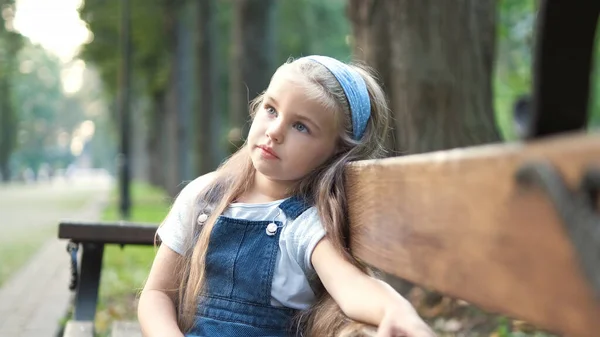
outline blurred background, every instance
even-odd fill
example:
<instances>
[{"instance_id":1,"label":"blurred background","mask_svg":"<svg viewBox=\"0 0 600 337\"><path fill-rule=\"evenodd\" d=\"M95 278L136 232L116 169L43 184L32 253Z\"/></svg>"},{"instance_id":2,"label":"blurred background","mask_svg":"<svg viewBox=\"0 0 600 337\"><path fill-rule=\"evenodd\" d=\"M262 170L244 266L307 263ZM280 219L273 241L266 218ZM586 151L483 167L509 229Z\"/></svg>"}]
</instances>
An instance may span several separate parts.
<instances>
[{"instance_id":1,"label":"blurred background","mask_svg":"<svg viewBox=\"0 0 600 337\"><path fill-rule=\"evenodd\" d=\"M117 176L122 133L129 139L131 176L134 180L147 182L175 193L179 184L215 167L231 150L231 146L246 129L248 100L266 87L274 70L289 58L312 54L325 54L345 60L353 58L365 61L380 73L397 119L396 127L401 134L414 133L418 139L409 146L407 140L397 136L395 149L405 153L420 152L484 142L516 139L511 110L518 97L530 93L532 50L537 2L533 0L488 0L460 9L453 4L399 4L391 12L382 5L371 5L385 1L307 0L256 1L128 0L128 13L123 13L123 1L93 0L2 0L2 24L0 28L2 67L0 74L1 120L0 170L4 182L18 181L32 183L70 174L78 169L102 169ZM593 93L592 126L600 122L600 100L596 89ZM427 131L435 129L454 135L433 141ZM436 122L442 114L453 122L442 125ZM471 18L469 25L460 23Z\"/></svg>"},{"instance_id":2,"label":"blurred background","mask_svg":"<svg viewBox=\"0 0 600 337\"><path fill-rule=\"evenodd\" d=\"M0 212L3 226L12 230L0 240L0 286L34 257L39 247L54 237L59 218L79 216L105 220L125 219L156 223L164 217L173 199L186 182L213 169L241 144L248 129L248 101L266 88L275 69L289 58L312 54L328 55L346 61L353 59L364 61L379 73L395 116L393 137L388 142L394 156L518 139L518 125L513 122L514 107L530 93L532 81L532 57L538 0L407 1L371 0L0 0ZM123 251L107 249L102 279L100 308L97 318L98 331L103 334L112 319L135 316L135 289L142 284L152 258L151 248L127 248ZM423 309L433 321L441 319L440 331L473 329L498 336L542 335L506 318L490 316L441 299ZM600 125L600 66L591 74L590 129ZM600 61L600 43L596 43L595 63Z\"/></svg>"}]
</instances>

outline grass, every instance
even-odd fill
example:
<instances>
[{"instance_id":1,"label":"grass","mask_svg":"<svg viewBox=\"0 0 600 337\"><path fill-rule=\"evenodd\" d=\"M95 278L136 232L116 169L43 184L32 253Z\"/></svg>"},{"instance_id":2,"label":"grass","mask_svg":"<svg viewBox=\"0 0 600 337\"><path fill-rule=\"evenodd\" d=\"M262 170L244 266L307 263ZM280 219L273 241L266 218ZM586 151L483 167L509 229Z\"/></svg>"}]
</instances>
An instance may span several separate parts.
<instances>
[{"instance_id":1,"label":"grass","mask_svg":"<svg viewBox=\"0 0 600 337\"><path fill-rule=\"evenodd\" d=\"M105 249L99 293L99 301L97 314L95 322L97 335L102 336L107 336L113 321L118 320L132 320L136 318L137 304L137 295L141 289L149 271L155 252L155 248L148 246L128 246L122 247L114 245L108 245ZM171 201L162 190L140 183L134 183L131 190L132 202L130 221L158 224L166 215L169 209ZM114 190L108 207L103 211L102 220L109 221L119 220L117 191Z\"/></svg>"},{"instance_id":2,"label":"grass","mask_svg":"<svg viewBox=\"0 0 600 337\"><path fill-rule=\"evenodd\" d=\"M0 266L0 286L17 271L36 253L42 244L56 233L56 228L45 228L43 229L37 229L34 231L30 231L11 237L10 241L4 242L0 242L0 258L1 261Z\"/></svg>"},{"instance_id":3,"label":"grass","mask_svg":"<svg viewBox=\"0 0 600 337\"><path fill-rule=\"evenodd\" d=\"M131 196L132 204L130 220L136 222L150 222L157 223L163 220L173 200L161 189L142 183L133 183L131 191ZM101 219L109 221L121 219L118 206L118 189L112 192L109 205L104 211Z\"/></svg>"},{"instance_id":4,"label":"grass","mask_svg":"<svg viewBox=\"0 0 600 337\"><path fill-rule=\"evenodd\" d=\"M31 224L26 229L14 228L8 233L6 237L0 237L0 287L16 272L27 263L45 241L56 236L56 227L54 223L50 227L48 223ZM46 210L61 211L67 212L82 209L91 199L91 192L87 191L74 191L67 195L62 195L58 198L50 199L46 197L41 197L37 200L28 199L29 203L36 205L36 212L44 213ZM2 207L16 207L23 208L21 197L13 200L4 200Z\"/></svg>"}]
</instances>

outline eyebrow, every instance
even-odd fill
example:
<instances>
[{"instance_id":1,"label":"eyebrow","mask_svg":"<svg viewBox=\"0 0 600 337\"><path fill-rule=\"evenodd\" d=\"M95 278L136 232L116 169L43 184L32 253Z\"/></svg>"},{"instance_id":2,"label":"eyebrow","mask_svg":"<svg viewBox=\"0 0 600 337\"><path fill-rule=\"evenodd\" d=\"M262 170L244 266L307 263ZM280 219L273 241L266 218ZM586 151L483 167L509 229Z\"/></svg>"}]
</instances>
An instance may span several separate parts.
<instances>
[{"instance_id":1,"label":"eyebrow","mask_svg":"<svg viewBox=\"0 0 600 337\"><path fill-rule=\"evenodd\" d=\"M319 131L321 131L321 128L318 123L317 123L312 119L304 115L298 113L292 110L292 114L297 118L302 121L306 122ZM269 101L273 102L275 104L274 105L278 106L279 105L276 99L269 95L265 94L264 102Z\"/></svg>"},{"instance_id":2,"label":"eyebrow","mask_svg":"<svg viewBox=\"0 0 600 337\"><path fill-rule=\"evenodd\" d=\"M270 96L267 94L264 95L264 100L262 101L271 101L276 104L274 105L279 105L276 99L271 96Z\"/></svg>"}]
</instances>

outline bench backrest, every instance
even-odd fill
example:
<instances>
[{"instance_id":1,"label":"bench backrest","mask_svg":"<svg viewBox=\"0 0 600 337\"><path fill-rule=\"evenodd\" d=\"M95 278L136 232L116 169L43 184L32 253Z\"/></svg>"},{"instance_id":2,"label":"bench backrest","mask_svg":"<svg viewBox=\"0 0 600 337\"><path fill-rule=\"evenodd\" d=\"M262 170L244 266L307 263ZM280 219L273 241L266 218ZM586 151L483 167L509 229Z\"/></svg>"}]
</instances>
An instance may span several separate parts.
<instances>
[{"instance_id":1,"label":"bench backrest","mask_svg":"<svg viewBox=\"0 0 600 337\"><path fill-rule=\"evenodd\" d=\"M600 219L593 208L594 198L584 199L585 195L600 190L600 179L587 191L574 190L581 182L585 167L594 164L600 168L600 137L578 133L585 127L587 119L594 37L600 10L600 2L596 0L571 1L542 1L538 22L534 69L533 116L525 143L491 145L358 163L349 168L347 176L352 251L359 259L396 276L472 303L482 308L526 320L542 328L572 336L595 336L600 329ZM517 182L517 172L530 162L539 159L546 162L522 172L540 188ZM600 171L593 171L597 179Z\"/></svg>"},{"instance_id":2,"label":"bench backrest","mask_svg":"<svg viewBox=\"0 0 600 337\"><path fill-rule=\"evenodd\" d=\"M517 184L515 174L520 164L532 157L544 157L557 165L572 186L578 181L581 167L590 162L600 163L600 136L573 135L543 141L523 147L516 145L500 145L382 160L354 165L347 174L349 193L349 214L351 222L351 250L356 257L388 273L474 304L481 308L523 319L540 327L577 336L590 336L600 331L600 304L580 262L579 252L549 198L538 189L529 189ZM595 250L587 253L600 257L600 242L595 241ZM596 221L594 230L600 235L600 221Z\"/></svg>"}]
</instances>

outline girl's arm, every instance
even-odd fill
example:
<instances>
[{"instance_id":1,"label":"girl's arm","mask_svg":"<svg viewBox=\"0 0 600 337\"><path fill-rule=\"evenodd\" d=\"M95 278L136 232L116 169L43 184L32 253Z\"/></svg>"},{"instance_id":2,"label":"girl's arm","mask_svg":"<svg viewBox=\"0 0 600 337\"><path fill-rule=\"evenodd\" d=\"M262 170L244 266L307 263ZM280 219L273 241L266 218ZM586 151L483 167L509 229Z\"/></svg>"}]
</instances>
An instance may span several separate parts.
<instances>
[{"instance_id":1,"label":"girl's arm","mask_svg":"<svg viewBox=\"0 0 600 337\"><path fill-rule=\"evenodd\" d=\"M184 337L177 324L175 305L177 298L177 289L179 286L178 273L175 269L180 255L169 248L165 245L161 245L154 260L148 279L141 294L138 306L138 319L140 323L143 334L146 337L158 336L173 337Z\"/></svg>"},{"instance_id":2,"label":"girl's arm","mask_svg":"<svg viewBox=\"0 0 600 337\"><path fill-rule=\"evenodd\" d=\"M380 327L378 336L390 336L400 332L404 333L408 336L435 336L421 319L412 305L389 285L364 273L346 260L334 247L328 239L324 238L316 246L311 257L312 264L324 286L338 304L345 315L354 320Z\"/></svg>"}]
</instances>

